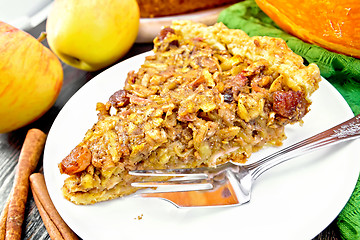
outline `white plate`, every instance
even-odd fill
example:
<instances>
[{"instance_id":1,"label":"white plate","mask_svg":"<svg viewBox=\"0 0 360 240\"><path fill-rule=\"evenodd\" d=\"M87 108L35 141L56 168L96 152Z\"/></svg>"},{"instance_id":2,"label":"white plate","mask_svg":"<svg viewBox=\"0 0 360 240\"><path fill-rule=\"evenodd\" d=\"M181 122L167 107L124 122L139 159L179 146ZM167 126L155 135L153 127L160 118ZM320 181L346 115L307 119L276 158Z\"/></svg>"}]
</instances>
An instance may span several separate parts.
<instances>
[{"instance_id":1,"label":"white plate","mask_svg":"<svg viewBox=\"0 0 360 240\"><path fill-rule=\"evenodd\" d=\"M158 199L123 198L85 206L78 206L64 199L60 190L65 176L60 175L57 164L82 140L85 133L97 120L95 108L97 101L106 102L112 93L122 88L128 71L137 69L149 53L145 53L124 61L101 73L79 90L63 108L54 122L47 139L44 156L44 170L47 187L55 206L68 225L83 239L148 239L150 234L159 240L166 239L183 239L198 236L204 239L229 239L241 237L241 239L310 239L314 237L330 224L340 212L350 197L358 178L360 162L356 154L360 146L360 141L346 143L314 152L287 162L263 174L256 182L250 203L238 207L187 209L178 209L168 202ZM343 98L327 81L323 80L318 91L312 96L313 104L312 109L304 119L305 123L302 127L298 125L289 126L286 131L288 138L285 142L285 146L320 132L352 117L352 112ZM275 148L267 148L252 156L250 161L276 150Z\"/></svg>"},{"instance_id":2,"label":"white plate","mask_svg":"<svg viewBox=\"0 0 360 240\"><path fill-rule=\"evenodd\" d=\"M230 5L226 5L228 6L219 7L211 9L203 10L185 14L171 16L151 18L141 18L140 23L139 30L136 41L138 43L147 43L152 42L159 32L163 26L167 26L171 25L172 21L177 20L191 20L195 22L199 22L208 25L212 25L216 23L219 13L224 9Z\"/></svg>"}]
</instances>

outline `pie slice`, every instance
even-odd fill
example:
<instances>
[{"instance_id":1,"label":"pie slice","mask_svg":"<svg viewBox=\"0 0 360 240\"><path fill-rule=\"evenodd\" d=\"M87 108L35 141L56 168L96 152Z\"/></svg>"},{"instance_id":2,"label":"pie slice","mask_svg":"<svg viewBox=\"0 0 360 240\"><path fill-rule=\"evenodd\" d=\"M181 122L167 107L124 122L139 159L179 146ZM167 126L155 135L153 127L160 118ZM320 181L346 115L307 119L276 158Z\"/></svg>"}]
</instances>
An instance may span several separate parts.
<instances>
[{"instance_id":1,"label":"pie slice","mask_svg":"<svg viewBox=\"0 0 360 240\"><path fill-rule=\"evenodd\" d=\"M303 65L303 59L291 51L283 40L269 37L250 37L240 30L232 30L220 23L208 27L204 25L187 21L176 21L169 27L163 28L154 40L154 54L147 57L139 70L128 73L124 89L116 91L107 103L97 103L98 120L86 134L83 140L59 164L60 172L69 175L62 188L65 198L77 204L90 204L131 194L137 190L129 185L137 178L128 174L129 170L141 169L197 167L208 166L212 167L230 160L242 163L254 152L266 145L280 145L285 138L284 126L302 121L303 116L308 112L311 104L309 97L318 87L320 77L319 68L315 64Z\"/></svg>"}]
</instances>

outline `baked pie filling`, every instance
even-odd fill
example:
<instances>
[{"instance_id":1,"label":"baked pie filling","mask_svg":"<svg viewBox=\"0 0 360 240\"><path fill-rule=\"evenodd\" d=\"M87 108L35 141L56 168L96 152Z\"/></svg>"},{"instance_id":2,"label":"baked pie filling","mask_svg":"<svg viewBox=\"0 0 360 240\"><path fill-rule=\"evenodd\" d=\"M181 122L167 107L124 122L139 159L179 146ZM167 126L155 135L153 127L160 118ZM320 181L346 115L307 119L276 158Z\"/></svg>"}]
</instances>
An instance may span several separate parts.
<instances>
[{"instance_id":1,"label":"baked pie filling","mask_svg":"<svg viewBox=\"0 0 360 240\"><path fill-rule=\"evenodd\" d=\"M291 51L283 40L269 37L249 37L243 31L229 29L220 22L210 27L188 21L176 21L169 27L163 28L154 41L153 55L147 57L139 70L129 72L123 89L117 91L110 97L108 103L97 103L98 121L86 134L84 138L59 165L60 172L69 175L62 188L65 198L77 204L88 204L120 197L137 191L129 184L139 178L128 174L129 170L144 169L173 168L215 166L230 160L242 163L254 152L266 145L280 145L285 138L284 126L302 121L303 116L308 112L311 104L309 97L318 87L320 77L319 68L315 64L303 65L303 59Z\"/></svg>"}]
</instances>

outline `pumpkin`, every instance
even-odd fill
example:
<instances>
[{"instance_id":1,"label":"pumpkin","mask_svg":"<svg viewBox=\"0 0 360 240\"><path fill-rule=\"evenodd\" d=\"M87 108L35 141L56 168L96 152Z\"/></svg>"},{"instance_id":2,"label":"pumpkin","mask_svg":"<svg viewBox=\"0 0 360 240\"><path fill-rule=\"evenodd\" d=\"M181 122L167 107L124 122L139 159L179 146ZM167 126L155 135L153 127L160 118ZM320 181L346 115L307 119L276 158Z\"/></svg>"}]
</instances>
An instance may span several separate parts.
<instances>
[{"instance_id":1,"label":"pumpkin","mask_svg":"<svg viewBox=\"0 0 360 240\"><path fill-rule=\"evenodd\" d=\"M307 42L315 44L332 51L360 58L360 0L344 0L340 1L334 0L255 0L259 7L281 28L291 34Z\"/></svg>"}]
</instances>

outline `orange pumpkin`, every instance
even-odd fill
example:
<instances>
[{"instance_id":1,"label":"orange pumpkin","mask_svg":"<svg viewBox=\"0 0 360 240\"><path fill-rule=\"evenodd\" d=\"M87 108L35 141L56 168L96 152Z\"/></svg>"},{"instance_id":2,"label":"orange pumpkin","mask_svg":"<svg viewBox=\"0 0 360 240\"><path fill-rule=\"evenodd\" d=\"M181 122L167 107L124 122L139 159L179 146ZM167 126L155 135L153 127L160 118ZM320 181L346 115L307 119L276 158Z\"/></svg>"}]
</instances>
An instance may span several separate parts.
<instances>
[{"instance_id":1,"label":"orange pumpkin","mask_svg":"<svg viewBox=\"0 0 360 240\"><path fill-rule=\"evenodd\" d=\"M284 30L297 37L307 42L313 43L335 52L341 53L355 57L360 58L360 0L344 0L340 1L334 0L255 0L259 7L277 24Z\"/></svg>"}]
</instances>

